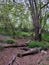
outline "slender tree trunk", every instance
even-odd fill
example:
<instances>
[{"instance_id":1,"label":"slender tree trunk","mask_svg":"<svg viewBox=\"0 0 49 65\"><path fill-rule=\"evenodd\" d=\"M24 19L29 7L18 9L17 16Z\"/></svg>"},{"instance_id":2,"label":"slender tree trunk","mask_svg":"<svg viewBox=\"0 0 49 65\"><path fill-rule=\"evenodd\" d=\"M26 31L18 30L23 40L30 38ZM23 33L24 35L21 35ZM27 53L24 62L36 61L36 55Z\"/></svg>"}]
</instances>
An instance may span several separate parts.
<instances>
[{"instance_id":1,"label":"slender tree trunk","mask_svg":"<svg viewBox=\"0 0 49 65\"><path fill-rule=\"evenodd\" d=\"M35 34L34 39L38 41L41 41L41 26L39 17L37 15L39 14L37 14L36 17L32 17L34 18L33 21L34 25L33 23L34 27L34 32Z\"/></svg>"}]
</instances>

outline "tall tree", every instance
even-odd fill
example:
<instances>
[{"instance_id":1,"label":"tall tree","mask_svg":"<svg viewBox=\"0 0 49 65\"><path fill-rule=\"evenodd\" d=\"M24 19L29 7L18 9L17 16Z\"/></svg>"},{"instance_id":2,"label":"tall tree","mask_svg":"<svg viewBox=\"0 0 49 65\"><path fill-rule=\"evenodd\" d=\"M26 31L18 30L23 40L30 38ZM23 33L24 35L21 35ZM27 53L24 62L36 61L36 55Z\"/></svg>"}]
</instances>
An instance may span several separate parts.
<instances>
[{"instance_id":1,"label":"tall tree","mask_svg":"<svg viewBox=\"0 0 49 65\"><path fill-rule=\"evenodd\" d=\"M30 5L31 7L31 9L32 13L31 11L33 22L35 34L35 40L41 41L41 28L40 19L37 7L37 3L36 0L29 0Z\"/></svg>"},{"instance_id":2,"label":"tall tree","mask_svg":"<svg viewBox=\"0 0 49 65\"><path fill-rule=\"evenodd\" d=\"M34 39L35 37L35 40L41 41L41 29L42 31L41 22L41 9L48 5L49 3L48 1L47 4L46 4L42 6L41 5L41 0L39 0L40 8L38 11L38 5L37 0L29 0L29 2L31 9L31 13L33 21L34 30L35 34Z\"/></svg>"}]
</instances>

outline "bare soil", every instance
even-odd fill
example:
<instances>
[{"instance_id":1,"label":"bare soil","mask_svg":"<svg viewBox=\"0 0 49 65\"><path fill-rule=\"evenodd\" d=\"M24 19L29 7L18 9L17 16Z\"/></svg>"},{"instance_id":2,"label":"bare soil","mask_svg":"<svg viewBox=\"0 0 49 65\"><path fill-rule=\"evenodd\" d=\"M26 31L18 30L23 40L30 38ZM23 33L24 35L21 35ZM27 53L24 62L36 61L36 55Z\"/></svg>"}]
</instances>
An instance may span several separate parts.
<instances>
[{"instance_id":1,"label":"bare soil","mask_svg":"<svg viewBox=\"0 0 49 65\"><path fill-rule=\"evenodd\" d=\"M37 54L25 56L20 58L16 56L16 58L13 65L49 65L49 48L46 52L48 53L46 54L39 53ZM0 49L0 65L7 65L14 55L17 55L19 53L23 53L24 51L25 50L21 50L20 47L16 47L18 48L6 48L1 51ZM25 42L26 42L30 39L27 38L25 39L16 39L19 44L25 44ZM1 39L2 38L3 39L4 38L5 40L7 36L5 36L1 35L0 38ZM1 44L1 43L0 42L0 44ZM3 44L4 44L4 43L3 42Z\"/></svg>"}]
</instances>

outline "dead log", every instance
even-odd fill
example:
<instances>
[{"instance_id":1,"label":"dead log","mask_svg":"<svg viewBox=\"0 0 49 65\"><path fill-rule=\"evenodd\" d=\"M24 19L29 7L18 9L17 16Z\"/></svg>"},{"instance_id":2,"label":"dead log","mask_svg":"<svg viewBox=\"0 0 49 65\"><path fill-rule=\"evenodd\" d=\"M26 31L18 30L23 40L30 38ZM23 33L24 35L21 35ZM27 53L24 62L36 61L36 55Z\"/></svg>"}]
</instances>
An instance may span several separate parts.
<instances>
[{"instance_id":1,"label":"dead log","mask_svg":"<svg viewBox=\"0 0 49 65\"><path fill-rule=\"evenodd\" d=\"M0 47L7 48L12 48L23 47L27 47L27 45L30 41L30 40L26 42L24 43L26 44L21 44L17 43L13 44L5 44L7 43L3 44L0 44Z\"/></svg>"},{"instance_id":2,"label":"dead log","mask_svg":"<svg viewBox=\"0 0 49 65\"><path fill-rule=\"evenodd\" d=\"M0 47L7 48L13 48L22 47L26 47L28 45L24 44L20 44L22 45L16 44L4 44L0 45Z\"/></svg>"},{"instance_id":3,"label":"dead log","mask_svg":"<svg viewBox=\"0 0 49 65\"><path fill-rule=\"evenodd\" d=\"M36 54L40 52L42 48L33 48L35 49L31 49L23 53L18 53L17 56L19 57L23 57L29 55Z\"/></svg>"},{"instance_id":4,"label":"dead log","mask_svg":"<svg viewBox=\"0 0 49 65\"><path fill-rule=\"evenodd\" d=\"M28 47L22 47L19 49L26 51L30 50L30 48Z\"/></svg>"}]
</instances>

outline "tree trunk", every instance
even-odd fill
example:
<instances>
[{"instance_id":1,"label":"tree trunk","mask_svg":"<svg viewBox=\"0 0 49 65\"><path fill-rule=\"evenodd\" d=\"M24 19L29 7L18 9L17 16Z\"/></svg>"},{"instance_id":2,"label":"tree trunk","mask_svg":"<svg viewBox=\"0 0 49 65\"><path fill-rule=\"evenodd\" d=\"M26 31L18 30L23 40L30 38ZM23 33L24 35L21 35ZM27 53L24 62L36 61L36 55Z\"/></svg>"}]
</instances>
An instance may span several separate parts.
<instances>
[{"instance_id":1,"label":"tree trunk","mask_svg":"<svg viewBox=\"0 0 49 65\"><path fill-rule=\"evenodd\" d=\"M36 0L29 0L29 1L31 8L31 13L33 21L34 31L35 34L34 39L40 41L41 41L41 21L40 20L38 11L37 6Z\"/></svg>"},{"instance_id":2,"label":"tree trunk","mask_svg":"<svg viewBox=\"0 0 49 65\"><path fill-rule=\"evenodd\" d=\"M41 41L41 31L39 34L39 28L37 26L35 29L35 35L34 39L40 41Z\"/></svg>"}]
</instances>

